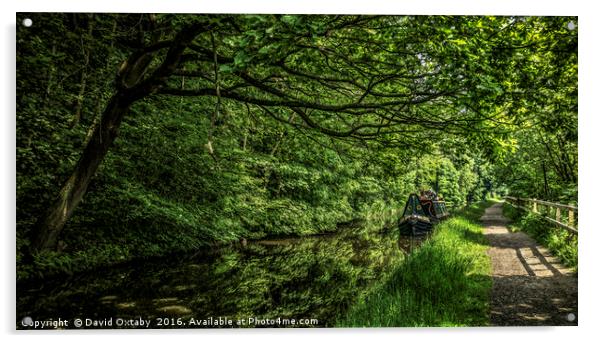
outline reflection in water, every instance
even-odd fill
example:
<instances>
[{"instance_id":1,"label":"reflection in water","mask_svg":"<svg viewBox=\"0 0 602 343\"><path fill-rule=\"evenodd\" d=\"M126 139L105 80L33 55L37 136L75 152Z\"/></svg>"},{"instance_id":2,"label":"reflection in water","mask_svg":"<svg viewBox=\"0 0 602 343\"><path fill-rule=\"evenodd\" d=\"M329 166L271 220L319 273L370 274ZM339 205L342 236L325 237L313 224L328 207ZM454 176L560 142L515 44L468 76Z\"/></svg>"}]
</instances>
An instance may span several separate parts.
<instances>
[{"instance_id":1,"label":"reflection in water","mask_svg":"<svg viewBox=\"0 0 602 343\"><path fill-rule=\"evenodd\" d=\"M209 318L227 317L235 321L240 318L311 318L318 319L318 326L332 326L338 315L342 313L398 262L403 259L404 251L409 251L420 243L408 238L400 240L395 234L377 235L338 235L293 239L250 242L245 247L226 247L206 256L180 256L167 259L133 263L110 270L84 274L61 280L47 281L33 285L18 285L17 319L29 316L36 320L85 318L99 319L110 318L135 318L152 319L164 317L202 320Z\"/></svg>"}]
</instances>

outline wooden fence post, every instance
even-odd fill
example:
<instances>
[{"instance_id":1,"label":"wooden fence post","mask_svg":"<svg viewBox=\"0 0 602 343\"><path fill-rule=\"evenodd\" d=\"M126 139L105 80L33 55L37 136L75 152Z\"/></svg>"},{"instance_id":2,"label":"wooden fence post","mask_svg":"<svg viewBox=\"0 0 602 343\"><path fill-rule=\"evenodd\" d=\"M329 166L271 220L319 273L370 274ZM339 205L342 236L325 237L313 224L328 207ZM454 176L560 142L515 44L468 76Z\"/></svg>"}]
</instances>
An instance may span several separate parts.
<instances>
[{"instance_id":1,"label":"wooden fence post","mask_svg":"<svg viewBox=\"0 0 602 343\"><path fill-rule=\"evenodd\" d=\"M547 220L568 231L573 235L577 235L577 228L575 227L576 221L576 215L577 209L576 205L568 205L528 198L518 198L506 197L506 200L510 203L516 203L517 207L527 212L535 213ZM568 218L565 220L562 216L562 211L567 210L568 214Z\"/></svg>"}]
</instances>

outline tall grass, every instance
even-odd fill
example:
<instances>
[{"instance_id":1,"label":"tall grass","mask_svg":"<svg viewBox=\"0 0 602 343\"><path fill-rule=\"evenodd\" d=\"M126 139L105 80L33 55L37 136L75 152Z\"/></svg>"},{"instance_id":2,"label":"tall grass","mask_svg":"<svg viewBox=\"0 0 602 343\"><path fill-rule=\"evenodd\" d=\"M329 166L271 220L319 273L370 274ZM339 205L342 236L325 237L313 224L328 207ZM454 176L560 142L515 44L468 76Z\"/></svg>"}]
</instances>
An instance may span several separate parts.
<instances>
[{"instance_id":1,"label":"tall grass","mask_svg":"<svg viewBox=\"0 0 602 343\"><path fill-rule=\"evenodd\" d=\"M548 248L555 255L567 266L577 271L578 261L578 240L577 235L572 235L565 230L557 227L547 221L540 215L520 210L515 208L508 204L504 204L504 215L512 220L511 229L514 231L522 231L534 238L541 244Z\"/></svg>"},{"instance_id":2,"label":"tall grass","mask_svg":"<svg viewBox=\"0 0 602 343\"><path fill-rule=\"evenodd\" d=\"M482 228L476 221L490 203L481 203L465 209L450 219L438 225L436 231L421 247L411 254L393 271L388 279L356 304L336 322L339 327L393 327L416 326L479 326L488 324L489 310L489 294L491 287L490 262L486 252L488 243L482 233Z\"/></svg>"}]
</instances>

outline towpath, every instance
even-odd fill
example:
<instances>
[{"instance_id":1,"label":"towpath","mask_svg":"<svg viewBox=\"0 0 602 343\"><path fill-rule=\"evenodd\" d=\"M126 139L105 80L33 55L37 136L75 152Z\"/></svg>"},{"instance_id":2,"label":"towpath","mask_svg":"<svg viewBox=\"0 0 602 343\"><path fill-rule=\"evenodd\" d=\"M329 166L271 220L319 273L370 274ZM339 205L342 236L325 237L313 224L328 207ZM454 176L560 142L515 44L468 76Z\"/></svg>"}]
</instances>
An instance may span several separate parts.
<instances>
[{"instance_id":1,"label":"towpath","mask_svg":"<svg viewBox=\"0 0 602 343\"><path fill-rule=\"evenodd\" d=\"M577 325L577 277L570 269L565 267L549 251L523 232L510 232L507 227L509 220L502 215L502 203L498 203L487 209L481 219L484 226L484 232L490 243L488 253L491 259L493 283L491 303L491 325L498 326L525 326L544 325L548 326L569 325Z\"/></svg>"}]
</instances>

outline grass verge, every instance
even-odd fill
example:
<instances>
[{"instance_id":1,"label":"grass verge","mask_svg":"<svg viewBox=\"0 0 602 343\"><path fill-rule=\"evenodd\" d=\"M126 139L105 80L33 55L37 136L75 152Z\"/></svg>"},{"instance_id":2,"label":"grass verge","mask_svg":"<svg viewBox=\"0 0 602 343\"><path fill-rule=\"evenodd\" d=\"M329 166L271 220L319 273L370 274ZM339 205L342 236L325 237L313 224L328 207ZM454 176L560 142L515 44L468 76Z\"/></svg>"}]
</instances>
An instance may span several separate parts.
<instances>
[{"instance_id":1,"label":"grass verge","mask_svg":"<svg viewBox=\"0 0 602 343\"><path fill-rule=\"evenodd\" d=\"M487 207L494 203L490 201L473 205L460 211L452 218L438 225L434 234L417 250L411 254L398 266L392 272L390 277L355 305L336 322L338 327L396 327L419 326L480 326L489 324L489 297L491 288L490 261L487 255L487 242L477 221Z\"/></svg>"},{"instance_id":2,"label":"grass verge","mask_svg":"<svg viewBox=\"0 0 602 343\"><path fill-rule=\"evenodd\" d=\"M576 235L572 235L568 232L551 224L538 214L527 212L515 208L508 204L504 204L503 212L505 216L513 221L509 228L513 231L522 231L534 238L541 244L547 248L567 266L577 271L578 261L578 239Z\"/></svg>"}]
</instances>

